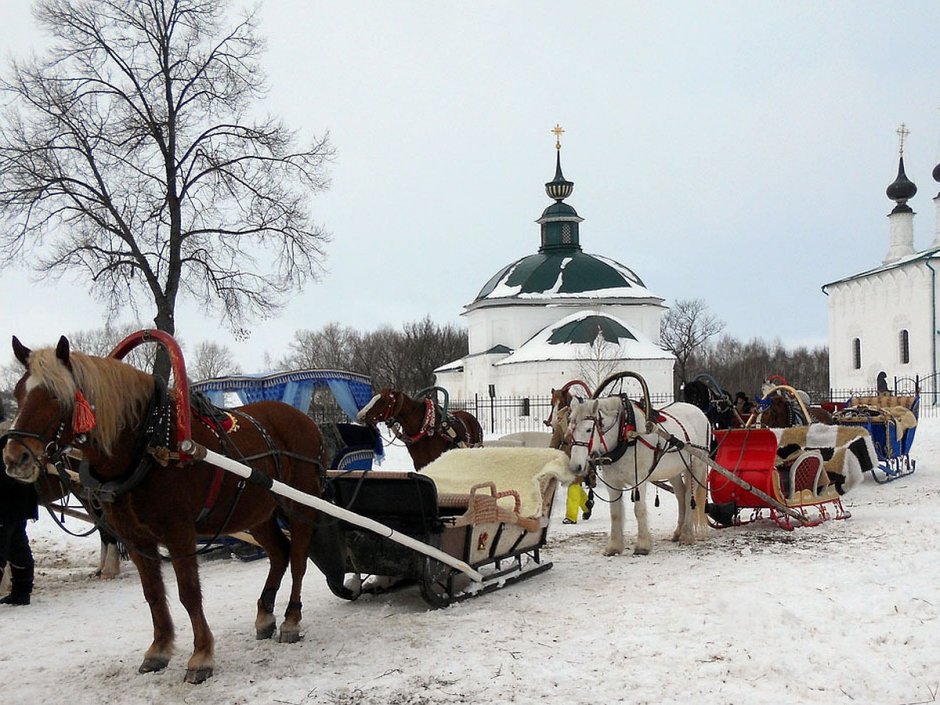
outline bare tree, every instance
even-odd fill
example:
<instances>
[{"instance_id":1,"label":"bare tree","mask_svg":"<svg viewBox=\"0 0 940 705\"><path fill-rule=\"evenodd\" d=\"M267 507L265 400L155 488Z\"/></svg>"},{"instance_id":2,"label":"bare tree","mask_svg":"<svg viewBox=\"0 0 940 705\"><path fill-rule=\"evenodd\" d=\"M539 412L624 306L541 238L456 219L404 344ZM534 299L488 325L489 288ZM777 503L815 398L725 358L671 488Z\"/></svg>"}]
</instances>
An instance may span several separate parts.
<instances>
[{"instance_id":1,"label":"bare tree","mask_svg":"<svg viewBox=\"0 0 940 705\"><path fill-rule=\"evenodd\" d=\"M709 312L706 303L701 299L677 301L662 319L660 326L660 343L675 355L677 360L676 367L677 387L679 382L687 380L687 368L690 357L713 336L721 332L726 325Z\"/></svg>"},{"instance_id":2,"label":"bare tree","mask_svg":"<svg viewBox=\"0 0 940 705\"><path fill-rule=\"evenodd\" d=\"M300 330L296 332L289 346L290 352L282 361L280 367L297 369L304 368L349 370L359 338L358 334L353 328L343 326L336 322L330 322L318 331Z\"/></svg>"},{"instance_id":3,"label":"bare tree","mask_svg":"<svg viewBox=\"0 0 940 705\"><path fill-rule=\"evenodd\" d=\"M591 390L595 390L611 375L618 370L620 360L618 359L619 351L619 346L605 339L599 327L597 334L591 345L579 358L579 374L582 380L588 385Z\"/></svg>"},{"instance_id":4,"label":"bare tree","mask_svg":"<svg viewBox=\"0 0 940 705\"><path fill-rule=\"evenodd\" d=\"M187 373L191 381L196 381L234 374L239 374L241 371L232 354L231 350L226 346L209 341L203 341L196 348L192 366L187 366Z\"/></svg>"},{"instance_id":5,"label":"bare tree","mask_svg":"<svg viewBox=\"0 0 940 705\"><path fill-rule=\"evenodd\" d=\"M9 223L0 233L0 257L10 261L35 252L38 271L55 275L78 271L92 291L106 302L111 316L126 305L153 304L156 328L174 334L177 298L186 294L215 310L236 334L246 320L278 310L286 294L319 275L328 234L312 222L308 210L308 197L328 187L327 164L333 155L327 134L298 149L292 132L275 118L249 119L249 108L265 91L259 59L262 48L254 12L234 22L225 17L223 0L37 0L34 17L54 40L46 56L15 63L0 85L9 101L0 118L0 213Z\"/></svg>"},{"instance_id":6,"label":"bare tree","mask_svg":"<svg viewBox=\"0 0 940 705\"><path fill-rule=\"evenodd\" d=\"M80 330L67 335L73 349L84 353L101 357L108 356L121 341L141 327L139 325L127 323L115 326L107 325L100 328ZM125 357L124 361L142 370L149 370L153 368L157 355L157 349L155 345L142 345L135 348Z\"/></svg>"}]
</instances>

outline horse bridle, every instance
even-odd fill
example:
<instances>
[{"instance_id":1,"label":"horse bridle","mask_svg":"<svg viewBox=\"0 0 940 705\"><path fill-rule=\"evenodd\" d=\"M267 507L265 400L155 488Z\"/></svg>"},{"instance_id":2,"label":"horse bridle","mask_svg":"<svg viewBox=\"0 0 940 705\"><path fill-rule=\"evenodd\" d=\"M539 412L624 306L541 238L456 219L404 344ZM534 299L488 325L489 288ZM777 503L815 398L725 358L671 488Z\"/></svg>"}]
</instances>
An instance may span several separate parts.
<instances>
[{"instance_id":1,"label":"horse bridle","mask_svg":"<svg viewBox=\"0 0 940 705\"><path fill-rule=\"evenodd\" d=\"M381 415L378 415L372 419L373 423L378 422L388 423L390 421L397 424L397 415L401 413L404 401L404 394L391 391L388 395L388 399Z\"/></svg>"},{"instance_id":2,"label":"horse bridle","mask_svg":"<svg viewBox=\"0 0 940 705\"><path fill-rule=\"evenodd\" d=\"M10 439L18 440L23 439L29 439L37 441L44 448L38 456L27 443L21 443L40 469L44 468L50 464L54 465L61 461L71 447L68 443L62 446L62 441L67 425L66 420L60 420L54 437L47 441L43 436L57 423L53 421L40 433L36 433L13 428L12 427L0 436L0 449L2 449Z\"/></svg>"},{"instance_id":3,"label":"horse bridle","mask_svg":"<svg viewBox=\"0 0 940 705\"><path fill-rule=\"evenodd\" d=\"M572 447L577 446L587 448L588 458L595 457L593 446L594 437L597 433L606 452L608 452L606 440L604 437L607 432L620 425L623 413L623 408L618 414L614 422L606 429L603 426L603 418L599 407L595 414L588 419L592 423L591 432L586 441L575 440L573 431L570 427L565 439ZM598 433L598 426L601 428Z\"/></svg>"}]
</instances>

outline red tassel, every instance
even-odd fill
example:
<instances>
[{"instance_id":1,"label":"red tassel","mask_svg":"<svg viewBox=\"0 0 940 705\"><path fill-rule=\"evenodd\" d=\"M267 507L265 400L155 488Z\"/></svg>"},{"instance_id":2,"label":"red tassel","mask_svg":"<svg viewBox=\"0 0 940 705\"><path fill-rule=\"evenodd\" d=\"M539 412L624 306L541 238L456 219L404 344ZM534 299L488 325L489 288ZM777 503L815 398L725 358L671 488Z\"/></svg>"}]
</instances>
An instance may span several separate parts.
<instances>
[{"instance_id":1,"label":"red tassel","mask_svg":"<svg viewBox=\"0 0 940 705\"><path fill-rule=\"evenodd\" d=\"M72 427L73 433L78 434L87 433L95 427L96 423L95 415L90 405L80 390L76 390L75 403L73 414Z\"/></svg>"}]
</instances>

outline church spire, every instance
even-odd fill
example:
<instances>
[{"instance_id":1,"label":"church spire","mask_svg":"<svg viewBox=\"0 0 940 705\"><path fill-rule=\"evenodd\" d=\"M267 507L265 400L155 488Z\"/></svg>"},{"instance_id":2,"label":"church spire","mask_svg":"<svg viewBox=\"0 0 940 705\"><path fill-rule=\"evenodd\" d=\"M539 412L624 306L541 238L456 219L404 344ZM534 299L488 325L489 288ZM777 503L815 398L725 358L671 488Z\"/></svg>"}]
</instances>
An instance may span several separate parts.
<instances>
[{"instance_id":1,"label":"church spire","mask_svg":"<svg viewBox=\"0 0 940 705\"><path fill-rule=\"evenodd\" d=\"M908 200L916 194L917 188L915 184L909 180L904 171L904 143L906 138L910 133L903 122L896 132L899 136L899 161L898 174L895 180L886 188L886 193L889 198L897 203L896 208L891 212L914 212L906 205Z\"/></svg>"},{"instance_id":2,"label":"church spire","mask_svg":"<svg viewBox=\"0 0 940 705\"><path fill-rule=\"evenodd\" d=\"M910 133L903 122L897 130L899 138L899 164L897 178L886 188L886 195L897 204L888 216L890 225L889 249L882 263L888 264L910 255L914 254L913 239L913 220L914 212L906 203L917 193L917 186L905 175L903 157L905 139Z\"/></svg>"},{"instance_id":3,"label":"church spire","mask_svg":"<svg viewBox=\"0 0 940 705\"><path fill-rule=\"evenodd\" d=\"M546 194L556 202L544 210L541 217L536 221L541 227L541 244L539 252L562 250L580 250L579 235L579 224L582 220L573 207L562 201L573 193L573 182L566 180L562 172L560 160L560 138L565 130L557 123L551 131L555 136L556 168L554 179L545 184Z\"/></svg>"},{"instance_id":4,"label":"church spire","mask_svg":"<svg viewBox=\"0 0 940 705\"><path fill-rule=\"evenodd\" d=\"M935 208L935 238L932 247L936 248L940 247L940 191L934 198ZM932 177L936 182L940 182L940 162L934 168L932 172Z\"/></svg>"},{"instance_id":5,"label":"church spire","mask_svg":"<svg viewBox=\"0 0 940 705\"><path fill-rule=\"evenodd\" d=\"M547 195L559 202L570 196L573 191L573 182L565 180L562 171L560 161L560 149L561 151L560 137L565 131L557 122L555 126L551 131L556 136L556 170L554 178L551 182L547 182L545 185Z\"/></svg>"}]
</instances>

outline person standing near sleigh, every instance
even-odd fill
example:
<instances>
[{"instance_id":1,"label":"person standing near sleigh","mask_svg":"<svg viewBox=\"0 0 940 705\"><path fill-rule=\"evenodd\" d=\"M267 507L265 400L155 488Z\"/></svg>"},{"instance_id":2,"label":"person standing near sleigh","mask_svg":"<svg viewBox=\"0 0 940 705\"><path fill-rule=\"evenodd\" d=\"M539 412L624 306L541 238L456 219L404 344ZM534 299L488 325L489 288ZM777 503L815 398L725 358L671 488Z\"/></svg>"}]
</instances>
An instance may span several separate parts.
<instances>
[{"instance_id":1,"label":"person standing near sleigh","mask_svg":"<svg viewBox=\"0 0 940 705\"><path fill-rule=\"evenodd\" d=\"M4 471L0 470L0 574L9 563L12 582L12 592L0 599L0 605L29 605L34 576L34 562L26 530L26 523L28 519L38 520L38 501L34 484L21 483L9 477ZM0 405L0 422L3 422L3 409Z\"/></svg>"}]
</instances>

